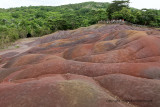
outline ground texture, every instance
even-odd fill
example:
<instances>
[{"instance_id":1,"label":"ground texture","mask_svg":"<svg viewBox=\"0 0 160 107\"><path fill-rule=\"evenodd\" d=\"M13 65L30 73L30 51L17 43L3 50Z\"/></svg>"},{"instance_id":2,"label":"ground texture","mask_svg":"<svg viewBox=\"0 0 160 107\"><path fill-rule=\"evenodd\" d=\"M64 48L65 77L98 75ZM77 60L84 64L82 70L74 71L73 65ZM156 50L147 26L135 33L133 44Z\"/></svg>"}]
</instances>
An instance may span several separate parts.
<instances>
[{"instance_id":1,"label":"ground texture","mask_svg":"<svg viewBox=\"0 0 160 107\"><path fill-rule=\"evenodd\" d=\"M31 42L26 42L18 49L6 50L0 52L0 107L160 107L160 32L154 29L134 27L132 26L116 24L112 25L106 25L101 24L69 31L61 31L42 37Z\"/></svg>"}]
</instances>

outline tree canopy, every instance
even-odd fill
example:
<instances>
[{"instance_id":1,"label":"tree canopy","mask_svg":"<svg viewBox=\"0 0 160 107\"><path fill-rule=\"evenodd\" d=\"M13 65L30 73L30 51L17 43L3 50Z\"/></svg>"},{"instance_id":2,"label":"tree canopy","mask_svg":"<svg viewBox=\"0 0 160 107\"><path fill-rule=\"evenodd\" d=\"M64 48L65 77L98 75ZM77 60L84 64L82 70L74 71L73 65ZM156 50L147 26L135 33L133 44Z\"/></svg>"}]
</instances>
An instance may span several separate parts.
<instances>
[{"instance_id":1,"label":"tree canopy","mask_svg":"<svg viewBox=\"0 0 160 107\"><path fill-rule=\"evenodd\" d=\"M122 10L122 8L125 8L123 7L128 8L129 6L129 2L130 4L129 0L116 0L112 1L112 3L108 6L107 10L108 14L108 18L111 19L112 19L112 13L114 13L114 12Z\"/></svg>"}]
</instances>

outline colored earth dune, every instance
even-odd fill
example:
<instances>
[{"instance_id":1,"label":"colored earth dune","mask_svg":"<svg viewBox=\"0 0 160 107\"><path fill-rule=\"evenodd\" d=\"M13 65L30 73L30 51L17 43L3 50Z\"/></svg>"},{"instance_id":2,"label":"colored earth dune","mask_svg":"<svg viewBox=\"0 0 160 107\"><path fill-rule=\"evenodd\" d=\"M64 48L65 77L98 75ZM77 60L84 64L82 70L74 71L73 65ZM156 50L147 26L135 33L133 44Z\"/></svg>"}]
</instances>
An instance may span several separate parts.
<instances>
[{"instance_id":1,"label":"colored earth dune","mask_svg":"<svg viewBox=\"0 0 160 107\"><path fill-rule=\"evenodd\" d=\"M20 51L12 50L4 53L0 51L0 107L160 107L160 31L155 29L138 27L118 24L108 25L102 24L98 24L89 27L66 31L61 31L48 35L42 37L32 42L25 44L27 46L26 50Z\"/></svg>"}]
</instances>

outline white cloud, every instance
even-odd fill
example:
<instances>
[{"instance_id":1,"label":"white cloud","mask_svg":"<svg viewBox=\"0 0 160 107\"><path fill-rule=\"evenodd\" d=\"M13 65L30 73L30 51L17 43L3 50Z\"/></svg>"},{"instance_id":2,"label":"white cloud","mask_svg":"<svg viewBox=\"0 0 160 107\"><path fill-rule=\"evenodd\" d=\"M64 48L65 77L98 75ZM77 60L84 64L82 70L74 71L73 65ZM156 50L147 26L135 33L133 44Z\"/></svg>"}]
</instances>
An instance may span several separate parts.
<instances>
[{"instance_id":1,"label":"white cloud","mask_svg":"<svg viewBox=\"0 0 160 107\"><path fill-rule=\"evenodd\" d=\"M0 8L9 8L13 7L28 6L32 5L33 6L37 6L41 5L48 6L54 6L68 4L73 3L71 4L76 3L77 3L89 1L104 2L110 2L113 0L76 0L78 1L74 0L0 0ZM142 8L151 8L160 9L160 5L159 7L160 1L158 0L130 0L131 2L130 6L133 7L141 9Z\"/></svg>"}]
</instances>

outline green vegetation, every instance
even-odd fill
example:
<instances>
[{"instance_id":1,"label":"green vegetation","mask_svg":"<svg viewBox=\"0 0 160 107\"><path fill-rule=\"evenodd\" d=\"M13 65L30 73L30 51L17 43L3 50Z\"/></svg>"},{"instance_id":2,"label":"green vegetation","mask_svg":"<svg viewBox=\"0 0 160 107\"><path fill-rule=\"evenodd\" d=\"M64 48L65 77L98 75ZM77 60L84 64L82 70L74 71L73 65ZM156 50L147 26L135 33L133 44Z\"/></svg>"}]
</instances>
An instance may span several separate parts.
<instances>
[{"instance_id":1,"label":"green vegetation","mask_svg":"<svg viewBox=\"0 0 160 107\"><path fill-rule=\"evenodd\" d=\"M128 0L121 2L117 1L113 1L112 5L108 3L84 2L86 3L72 4L67 5L52 7L54 6L33 6L16 8L4 9L0 9L0 47L4 47L6 44L14 41L20 38L32 37L36 37L41 36L47 34L49 34L58 30L62 30L75 29L81 27L85 27L90 25L95 24L100 20L117 19L124 19L132 23L158 27L160 26L160 10L149 9L137 10L139 9L130 8L128 7L129 1Z\"/></svg>"},{"instance_id":2,"label":"green vegetation","mask_svg":"<svg viewBox=\"0 0 160 107\"><path fill-rule=\"evenodd\" d=\"M108 15L107 15L109 19L124 19L126 21L130 22L134 24L144 25L152 27L160 27L160 10L152 9L146 9L138 10L140 9L130 8L129 6L129 2L130 4L129 0L115 0L108 6L107 10L106 10Z\"/></svg>"},{"instance_id":3,"label":"green vegetation","mask_svg":"<svg viewBox=\"0 0 160 107\"><path fill-rule=\"evenodd\" d=\"M24 7L16 8L4 9L0 9L0 46L2 47L7 44L20 38L31 37L35 37L40 36L54 32L58 30L76 29L76 28L88 26L97 23L97 21L107 19L106 12L106 8L107 8L109 4L107 3L103 3L87 2L85 3L74 4L59 6L55 7L51 6L36 6Z\"/></svg>"}]
</instances>

